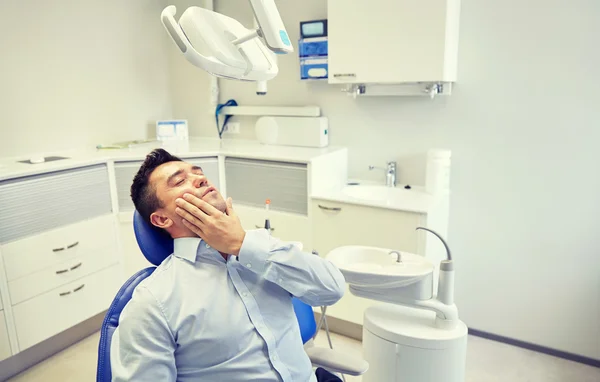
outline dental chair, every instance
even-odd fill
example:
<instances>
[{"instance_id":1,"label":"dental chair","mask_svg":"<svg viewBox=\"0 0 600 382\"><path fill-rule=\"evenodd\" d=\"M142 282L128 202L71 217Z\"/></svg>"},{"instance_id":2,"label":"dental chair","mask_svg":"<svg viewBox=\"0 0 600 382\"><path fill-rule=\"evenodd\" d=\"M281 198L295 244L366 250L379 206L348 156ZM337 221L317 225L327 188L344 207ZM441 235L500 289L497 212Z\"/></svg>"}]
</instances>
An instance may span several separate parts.
<instances>
[{"instance_id":1,"label":"dental chair","mask_svg":"<svg viewBox=\"0 0 600 382\"><path fill-rule=\"evenodd\" d=\"M365 373L368 368L368 363L361 358L342 354L333 350L327 330L329 342L331 349L314 346L313 341L324 321L324 313L318 327L311 307L297 299L293 297L293 305L300 329L305 349L314 367L321 367L333 373L344 374L356 376ZM156 267L149 267L138 272L128 279L118 292L107 312L101 328L101 334L99 343L97 373L97 382L110 382L112 377L110 361L110 347L112 336L119 323L119 318L123 309L131 298L134 290L139 283L152 274ZM140 214L135 210L133 222L135 235L139 246L146 259L152 264L157 266L173 252L173 240L162 232L154 228L144 221ZM321 312L326 313L323 307Z\"/></svg>"}]
</instances>

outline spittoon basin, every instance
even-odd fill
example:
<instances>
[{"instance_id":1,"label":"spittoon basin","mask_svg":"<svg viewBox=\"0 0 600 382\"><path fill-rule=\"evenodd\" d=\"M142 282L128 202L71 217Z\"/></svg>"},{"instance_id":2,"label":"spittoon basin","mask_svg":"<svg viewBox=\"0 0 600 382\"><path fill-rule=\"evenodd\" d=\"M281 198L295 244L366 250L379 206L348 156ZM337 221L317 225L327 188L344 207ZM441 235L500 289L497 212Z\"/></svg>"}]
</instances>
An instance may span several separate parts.
<instances>
[{"instance_id":1,"label":"spittoon basin","mask_svg":"<svg viewBox=\"0 0 600 382\"><path fill-rule=\"evenodd\" d=\"M434 264L424 257L419 255L400 251L401 261L397 262L397 253L389 254L394 250L382 248L363 246L343 246L333 250L325 257L330 261L342 272L348 284L359 287L380 288L402 287L418 282L434 272Z\"/></svg>"}]
</instances>

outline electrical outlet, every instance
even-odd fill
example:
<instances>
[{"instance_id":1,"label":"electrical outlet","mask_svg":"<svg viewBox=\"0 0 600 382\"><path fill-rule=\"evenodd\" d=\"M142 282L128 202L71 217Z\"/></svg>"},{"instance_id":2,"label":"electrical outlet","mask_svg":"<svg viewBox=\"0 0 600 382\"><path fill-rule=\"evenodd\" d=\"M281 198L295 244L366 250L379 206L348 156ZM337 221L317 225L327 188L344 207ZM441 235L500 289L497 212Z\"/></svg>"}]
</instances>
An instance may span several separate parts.
<instances>
[{"instance_id":1,"label":"electrical outlet","mask_svg":"<svg viewBox=\"0 0 600 382\"><path fill-rule=\"evenodd\" d=\"M229 122L225 127L225 132L229 134L239 134L240 132L240 123L238 122Z\"/></svg>"}]
</instances>

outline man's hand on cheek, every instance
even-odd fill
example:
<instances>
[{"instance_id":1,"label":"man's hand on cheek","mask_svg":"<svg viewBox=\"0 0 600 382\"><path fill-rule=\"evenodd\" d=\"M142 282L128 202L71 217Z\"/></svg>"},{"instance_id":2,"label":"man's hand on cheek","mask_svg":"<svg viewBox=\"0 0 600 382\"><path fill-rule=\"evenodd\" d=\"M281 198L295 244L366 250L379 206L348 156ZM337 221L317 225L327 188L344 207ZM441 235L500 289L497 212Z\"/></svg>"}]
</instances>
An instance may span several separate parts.
<instances>
[{"instance_id":1,"label":"man's hand on cheek","mask_svg":"<svg viewBox=\"0 0 600 382\"><path fill-rule=\"evenodd\" d=\"M182 217L184 225L199 236L208 244L213 248L223 253L234 255L238 255L245 236L245 232L237 215L233 209L231 197L227 199L227 205L226 214L220 211L211 205L193 195L186 193L183 197L176 200L177 208L176 213Z\"/></svg>"}]
</instances>

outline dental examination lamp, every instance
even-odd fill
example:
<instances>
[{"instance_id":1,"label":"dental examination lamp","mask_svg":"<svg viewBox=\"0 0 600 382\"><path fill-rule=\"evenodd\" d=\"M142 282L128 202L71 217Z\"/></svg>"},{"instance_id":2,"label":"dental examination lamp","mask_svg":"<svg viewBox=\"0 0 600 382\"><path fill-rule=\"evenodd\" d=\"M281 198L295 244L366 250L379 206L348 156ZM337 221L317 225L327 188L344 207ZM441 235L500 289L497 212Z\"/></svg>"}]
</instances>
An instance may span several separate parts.
<instances>
[{"instance_id":1,"label":"dental examination lamp","mask_svg":"<svg viewBox=\"0 0 600 382\"><path fill-rule=\"evenodd\" d=\"M273 53L282 54L293 52L293 48L276 6L274 0L249 0L256 20L257 29L248 29L236 20L227 16L199 7L190 7L184 11L178 22L175 20L176 8L173 4L164 9L161 16L161 20L171 38L189 62L217 77L247 81L266 81L275 77L278 73L277 63Z\"/></svg>"}]
</instances>

